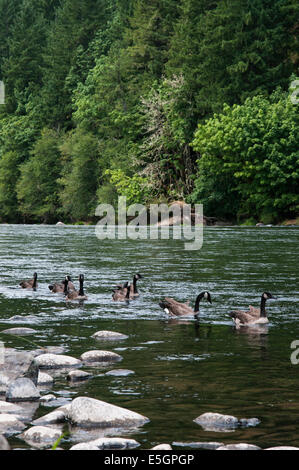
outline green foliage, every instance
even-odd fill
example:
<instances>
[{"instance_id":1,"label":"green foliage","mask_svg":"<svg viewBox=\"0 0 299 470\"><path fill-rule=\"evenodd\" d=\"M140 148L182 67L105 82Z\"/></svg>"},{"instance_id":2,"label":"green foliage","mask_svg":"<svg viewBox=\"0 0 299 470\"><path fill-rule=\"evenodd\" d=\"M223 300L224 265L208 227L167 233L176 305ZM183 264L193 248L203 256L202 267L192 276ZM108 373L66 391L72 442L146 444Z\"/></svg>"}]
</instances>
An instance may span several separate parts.
<instances>
[{"instance_id":1,"label":"green foliage","mask_svg":"<svg viewBox=\"0 0 299 470\"><path fill-rule=\"evenodd\" d=\"M258 219L265 223L275 222L285 216L298 213L299 207L298 185L299 181L299 162L298 158L299 136L299 113L298 106L293 105L288 94L278 91L269 98L258 96L247 99L243 105L225 106L222 114L215 115L204 124L199 125L193 144L194 148L202 155L198 161L198 176L195 183L195 189L192 195L192 200L204 203L206 212L217 215L223 214L228 217L234 217L236 213L240 219L251 217Z\"/></svg>"},{"instance_id":2,"label":"green foliage","mask_svg":"<svg viewBox=\"0 0 299 470\"><path fill-rule=\"evenodd\" d=\"M127 203L130 204L140 203L142 204L146 203L149 199L149 194L146 183L146 178L136 175L130 177L125 174L120 168L116 170L106 170L105 174L109 177L110 182L116 189L118 195L122 196L127 198Z\"/></svg>"},{"instance_id":3,"label":"green foliage","mask_svg":"<svg viewBox=\"0 0 299 470\"><path fill-rule=\"evenodd\" d=\"M60 148L62 155L62 175L59 181L60 188L59 191L59 196L62 207L61 212L72 221L79 220L85 221L93 217L97 203L96 196L96 192L98 185L99 174L98 163L98 143L96 138L90 134L79 132L72 132L66 136Z\"/></svg>"},{"instance_id":4,"label":"green foliage","mask_svg":"<svg viewBox=\"0 0 299 470\"><path fill-rule=\"evenodd\" d=\"M20 178L17 184L17 194L21 212L26 218L32 216L37 220L41 220L46 223L55 222L58 206L58 185L57 180L61 170L60 154L58 148L58 137L55 131L44 129L40 137L36 142L30 156L29 160L22 164L20 168Z\"/></svg>"},{"instance_id":5,"label":"green foliage","mask_svg":"<svg viewBox=\"0 0 299 470\"><path fill-rule=\"evenodd\" d=\"M11 222L51 222L63 217L66 222L89 222L99 201L115 203L118 194L126 194L130 202L170 201L184 199L195 202L204 199L206 213L224 217L269 221L292 216L298 210L294 187L297 176L295 152L292 146L298 137L292 127L297 112L281 94L269 98L278 85L284 92L298 73L298 2L291 0L151 0L0 0L0 78L6 84L6 104L0 107L0 220ZM241 117L243 112L248 122L245 127Z\"/></svg>"}]
</instances>

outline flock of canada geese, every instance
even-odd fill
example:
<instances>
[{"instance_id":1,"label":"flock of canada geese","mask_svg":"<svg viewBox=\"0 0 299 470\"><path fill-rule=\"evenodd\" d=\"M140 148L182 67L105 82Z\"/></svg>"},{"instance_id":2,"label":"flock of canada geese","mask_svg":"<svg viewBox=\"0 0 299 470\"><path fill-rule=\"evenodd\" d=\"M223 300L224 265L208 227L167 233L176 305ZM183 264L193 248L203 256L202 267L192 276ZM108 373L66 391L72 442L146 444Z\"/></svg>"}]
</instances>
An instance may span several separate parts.
<instances>
[{"instance_id":1,"label":"flock of canada geese","mask_svg":"<svg viewBox=\"0 0 299 470\"><path fill-rule=\"evenodd\" d=\"M201 300L205 299L207 302L212 303L211 294L207 291L203 291L196 297L194 308L189 305L189 302L185 303L179 302L171 298L166 298L158 304L167 314L173 317L193 317L198 320L199 318L199 307ZM261 297L260 307L254 307L250 305L248 311L238 310L231 311L230 315L237 327L249 325L268 323L267 313L265 308L267 299L276 299L270 292L264 292ZM60 293L64 295L66 301L83 301L88 299L84 292L84 274L79 274L79 290L76 290L74 283L72 281L71 276L67 275L63 281L49 285L49 290L53 293ZM140 273L134 275L132 283L127 282L122 284L116 285L112 290L113 294L112 297L113 301L121 302L122 301L127 302L139 296L137 285L138 280L142 278ZM21 281L19 285L24 289L36 290L38 286L37 279L37 273L34 273L33 279Z\"/></svg>"}]
</instances>

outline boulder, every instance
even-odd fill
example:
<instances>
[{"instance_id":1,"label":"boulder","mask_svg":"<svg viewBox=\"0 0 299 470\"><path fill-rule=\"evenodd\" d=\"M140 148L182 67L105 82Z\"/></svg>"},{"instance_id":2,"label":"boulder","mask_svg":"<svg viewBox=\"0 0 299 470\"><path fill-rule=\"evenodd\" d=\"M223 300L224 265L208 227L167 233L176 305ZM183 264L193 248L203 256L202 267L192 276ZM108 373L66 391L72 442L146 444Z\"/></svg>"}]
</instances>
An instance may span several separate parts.
<instances>
[{"instance_id":1,"label":"boulder","mask_svg":"<svg viewBox=\"0 0 299 470\"><path fill-rule=\"evenodd\" d=\"M5 450L10 450L10 447L7 440L6 439L3 435L0 435L0 451L2 450L7 451Z\"/></svg>"},{"instance_id":2,"label":"boulder","mask_svg":"<svg viewBox=\"0 0 299 470\"><path fill-rule=\"evenodd\" d=\"M110 331L102 330L104 331L99 331L93 334L92 336L94 339L101 340L113 341L124 340L128 338L128 336L121 333Z\"/></svg>"},{"instance_id":3,"label":"boulder","mask_svg":"<svg viewBox=\"0 0 299 470\"><path fill-rule=\"evenodd\" d=\"M10 334L13 335L22 336L31 335L37 333L37 331L31 328L19 327L15 328L12 328L4 330L0 333Z\"/></svg>"},{"instance_id":4,"label":"boulder","mask_svg":"<svg viewBox=\"0 0 299 470\"><path fill-rule=\"evenodd\" d=\"M40 369L55 369L73 367L81 367L82 364L80 360L77 359L70 356L62 355L58 354L46 353L47 354L42 354L36 357L35 357L34 361Z\"/></svg>"},{"instance_id":5,"label":"boulder","mask_svg":"<svg viewBox=\"0 0 299 470\"><path fill-rule=\"evenodd\" d=\"M66 411L65 407L61 407L56 410L41 417L32 421L32 425L37 426L50 426L52 425L64 423L66 419Z\"/></svg>"},{"instance_id":6,"label":"boulder","mask_svg":"<svg viewBox=\"0 0 299 470\"><path fill-rule=\"evenodd\" d=\"M34 384L30 379L26 378L20 378L11 383L10 383L7 389L6 396L6 400L10 402L26 402L39 400L40 396L40 393Z\"/></svg>"},{"instance_id":7,"label":"boulder","mask_svg":"<svg viewBox=\"0 0 299 470\"><path fill-rule=\"evenodd\" d=\"M215 450L221 446L225 445L224 444L220 442L173 442L172 444L173 446L190 448L193 449L213 450Z\"/></svg>"},{"instance_id":8,"label":"boulder","mask_svg":"<svg viewBox=\"0 0 299 470\"><path fill-rule=\"evenodd\" d=\"M156 446L151 449L152 450L160 450L167 451L172 450L172 447L168 444L160 444Z\"/></svg>"},{"instance_id":9,"label":"boulder","mask_svg":"<svg viewBox=\"0 0 299 470\"><path fill-rule=\"evenodd\" d=\"M77 382L84 381L92 377L92 374L89 373L84 371L78 370L73 370L69 372L66 379L72 382Z\"/></svg>"},{"instance_id":10,"label":"boulder","mask_svg":"<svg viewBox=\"0 0 299 470\"><path fill-rule=\"evenodd\" d=\"M60 429L43 426L35 426L30 428L24 432L19 436L27 443L31 446L40 448L41 447L47 447L51 446L62 436L62 432Z\"/></svg>"},{"instance_id":11,"label":"boulder","mask_svg":"<svg viewBox=\"0 0 299 470\"><path fill-rule=\"evenodd\" d=\"M131 449L141 446L138 442L132 439L127 439L119 437L112 438L106 437L108 438L101 438L85 443L80 443L73 446L70 450L116 450Z\"/></svg>"},{"instance_id":12,"label":"boulder","mask_svg":"<svg viewBox=\"0 0 299 470\"><path fill-rule=\"evenodd\" d=\"M135 372L131 370L123 369L113 369L115 370L108 371L105 375L111 376L124 377L135 374Z\"/></svg>"},{"instance_id":13,"label":"boulder","mask_svg":"<svg viewBox=\"0 0 299 470\"><path fill-rule=\"evenodd\" d=\"M240 450L244 451L253 450L262 450L260 447L253 445L245 443L241 443L237 444L234 444L224 445L217 448L217 450Z\"/></svg>"},{"instance_id":14,"label":"boulder","mask_svg":"<svg viewBox=\"0 0 299 470\"><path fill-rule=\"evenodd\" d=\"M81 360L86 363L90 364L91 363L115 362L118 362L122 360L122 356L116 353L110 351L96 350L92 350L94 351L89 351L82 354L81 356Z\"/></svg>"},{"instance_id":15,"label":"boulder","mask_svg":"<svg viewBox=\"0 0 299 470\"><path fill-rule=\"evenodd\" d=\"M85 428L100 427L127 428L141 426L150 421L149 419L137 413L118 406L113 405L96 399L85 397L78 397L73 400L67 411L67 417L74 425Z\"/></svg>"},{"instance_id":16,"label":"boulder","mask_svg":"<svg viewBox=\"0 0 299 470\"><path fill-rule=\"evenodd\" d=\"M5 434L3 435L7 436L18 433L24 430L26 426L25 425L24 423L19 420L17 416L5 413L1 413L0 416L0 434Z\"/></svg>"},{"instance_id":17,"label":"boulder","mask_svg":"<svg viewBox=\"0 0 299 470\"><path fill-rule=\"evenodd\" d=\"M278 451L287 450L299 450L299 447L285 446L279 446L275 447L267 448L265 450L269 451L270 449L270 451L275 450L273 451L280 450Z\"/></svg>"},{"instance_id":18,"label":"boulder","mask_svg":"<svg viewBox=\"0 0 299 470\"><path fill-rule=\"evenodd\" d=\"M208 431L221 432L227 430L233 430L239 427L251 427L260 424L260 420L256 418L245 419L245 418L239 420L239 419L234 416L208 412L201 415L194 420L194 422L200 425L204 430Z\"/></svg>"},{"instance_id":19,"label":"boulder","mask_svg":"<svg viewBox=\"0 0 299 470\"><path fill-rule=\"evenodd\" d=\"M52 378L49 374L39 371L37 385L42 387L47 385L48 386L53 385L54 381L53 376Z\"/></svg>"},{"instance_id":20,"label":"boulder","mask_svg":"<svg viewBox=\"0 0 299 470\"><path fill-rule=\"evenodd\" d=\"M25 351L17 351L13 349L9 348L5 348L4 353L4 360L2 365L1 363L0 382L0 393L5 394L8 384L18 378L26 376L28 372L32 381L37 380L37 375L38 371L36 367L35 369L32 364L34 358L33 354Z\"/></svg>"}]
</instances>

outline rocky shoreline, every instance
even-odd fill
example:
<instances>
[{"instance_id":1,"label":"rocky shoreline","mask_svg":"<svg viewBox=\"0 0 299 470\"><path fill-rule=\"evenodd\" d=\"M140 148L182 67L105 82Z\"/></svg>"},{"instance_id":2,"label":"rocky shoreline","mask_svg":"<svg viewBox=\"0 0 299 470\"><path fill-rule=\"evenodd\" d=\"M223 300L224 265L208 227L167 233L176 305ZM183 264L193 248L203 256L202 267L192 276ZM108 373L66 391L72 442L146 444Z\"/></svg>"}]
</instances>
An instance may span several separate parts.
<instances>
[{"instance_id":1,"label":"rocky shoreline","mask_svg":"<svg viewBox=\"0 0 299 470\"><path fill-rule=\"evenodd\" d=\"M93 350L84 352L79 359L63 354L63 348L48 347L31 351L19 351L12 348L6 348L0 370L0 450L9 450L10 446L8 441L10 437L17 437L31 449L51 449L67 435L71 435L73 443L69 450L105 450L137 449L142 445L135 440L121 436L139 428L150 422L149 418L138 413L100 400L84 396L79 396L73 399L63 396L58 398L49 392L57 376L78 384L93 377L92 373L80 369L85 366L96 367L104 364L111 366L122 361L122 357L114 352L103 350ZM193 420L203 429L210 432L226 432L239 428L258 426L261 422L256 418L243 418L215 413L204 413ZM201 442L175 442L159 444L151 450L171 450L175 448L206 450L262 450L257 446L245 443ZM95 333L92 337L116 340L127 337L116 332L101 331ZM55 410L35 419L39 406L46 404ZM135 373L126 369L113 369L105 374L124 376ZM265 449L268 450L299 450L294 447L282 446ZM19 328L17 333L14 328L13 334L28 334L27 328ZM7 335L13 331L6 330Z\"/></svg>"}]
</instances>

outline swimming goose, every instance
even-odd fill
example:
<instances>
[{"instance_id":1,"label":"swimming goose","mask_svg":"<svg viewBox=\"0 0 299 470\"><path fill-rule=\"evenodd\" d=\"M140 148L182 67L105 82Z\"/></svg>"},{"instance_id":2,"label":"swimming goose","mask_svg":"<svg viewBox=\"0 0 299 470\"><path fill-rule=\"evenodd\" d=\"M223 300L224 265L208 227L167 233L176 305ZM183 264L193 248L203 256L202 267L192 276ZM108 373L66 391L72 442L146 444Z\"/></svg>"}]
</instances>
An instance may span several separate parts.
<instances>
[{"instance_id":1,"label":"swimming goose","mask_svg":"<svg viewBox=\"0 0 299 470\"><path fill-rule=\"evenodd\" d=\"M164 301L160 302L159 305L168 314L172 316L193 316L198 319L199 313L199 305L200 301L204 298L210 303L212 303L210 293L207 291L202 291L197 297L195 303L194 310L189 306L189 302L185 303L178 302L171 298L165 298Z\"/></svg>"},{"instance_id":2,"label":"swimming goose","mask_svg":"<svg viewBox=\"0 0 299 470\"><path fill-rule=\"evenodd\" d=\"M137 287L137 281L142 278L142 275L138 273L136 274L135 274L133 278L133 282L130 287L130 298L139 296L139 293Z\"/></svg>"},{"instance_id":3,"label":"swimming goose","mask_svg":"<svg viewBox=\"0 0 299 470\"><path fill-rule=\"evenodd\" d=\"M247 325L260 324L264 324L269 322L266 312L265 307L267 299L276 299L270 292L264 292L261 297L260 308L256 308L249 305L249 311L245 311L239 310L233 311L229 314L235 323L236 327Z\"/></svg>"},{"instance_id":4,"label":"swimming goose","mask_svg":"<svg viewBox=\"0 0 299 470\"><path fill-rule=\"evenodd\" d=\"M143 277L141 274L138 273L134 275L132 284L130 286L130 298L133 298L139 296L139 293L137 287L137 281ZM122 284L116 285L114 291L123 289L127 287L128 283L124 283L126 284Z\"/></svg>"},{"instance_id":5,"label":"swimming goose","mask_svg":"<svg viewBox=\"0 0 299 470\"><path fill-rule=\"evenodd\" d=\"M60 283L58 283L58 282L48 286L49 290L53 292L54 293L63 293L65 290L65 280ZM67 285L69 289L75 290L75 287L72 281L71 276L67 275L66 278L68 280L68 284Z\"/></svg>"},{"instance_id":6,"label":"swimming goose","mask_svg":"<svg viewBox=\"0 0 299 470\"><path fill-rule=\"evenodd\" d=\"M73 290L75 289L69 289L68 285L69 283L68 279L65 280L66 300L66 301L75 300L87 300L88 298L84 293L83 282L84 284L84 275L82 274L80 274L79 279L79 284L80 286L79 291Z\"/></svg>"},{"instance_id":7,"label":"swimming goose","mask_svg":"<svg viewBox=\"0 0 299 470\"><path fill-rule=\"evenodd\" d=\"M21 281L19 285L24 289L31 289L36 290L37 286L38 286L37 281L37 275L36 271L33 275L33 279L29 280L25 280Z\"/></svg>"},{"instance_id":8,"label":"swimming goose","mask_svg":"<svg viewBox=\"0 0 299 470\"><path fill-rule=\"evenodd\" d=\"M123 286L117 286L116 289L113 289L113 294L112 299L115 301L124 301L129 300L130 296L131 287L127 281Z\"/></svg>"}]
</instances>

